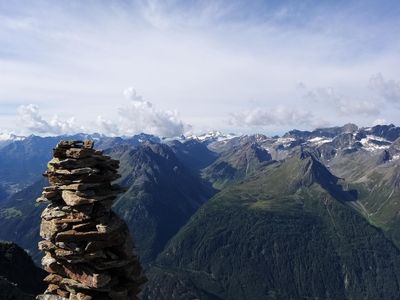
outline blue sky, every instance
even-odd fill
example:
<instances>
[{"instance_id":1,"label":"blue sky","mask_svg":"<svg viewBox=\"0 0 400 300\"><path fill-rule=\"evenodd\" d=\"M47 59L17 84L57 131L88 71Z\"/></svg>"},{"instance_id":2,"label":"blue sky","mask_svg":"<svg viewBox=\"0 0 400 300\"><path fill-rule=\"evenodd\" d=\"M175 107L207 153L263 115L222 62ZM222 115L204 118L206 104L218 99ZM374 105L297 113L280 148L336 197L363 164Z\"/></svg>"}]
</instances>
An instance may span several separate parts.
<instances>
[{"instance_id":1,"label":"blue sky","mask_svg":"<svg viewBox=\"0 0 400 300\"><path fill-rule=\"evenodd\" d=\"M111 135L130 135L141 131L167 136L212 130L244 133L259 132L270 134L281 133L293 128L308 129L354 122L362 126L384 123L398 123L400 100L400 4L396 1L43 1L0 1L0 132L47 134L73 133L80 131L105 133Z\"/></svg>"}]
</instances>

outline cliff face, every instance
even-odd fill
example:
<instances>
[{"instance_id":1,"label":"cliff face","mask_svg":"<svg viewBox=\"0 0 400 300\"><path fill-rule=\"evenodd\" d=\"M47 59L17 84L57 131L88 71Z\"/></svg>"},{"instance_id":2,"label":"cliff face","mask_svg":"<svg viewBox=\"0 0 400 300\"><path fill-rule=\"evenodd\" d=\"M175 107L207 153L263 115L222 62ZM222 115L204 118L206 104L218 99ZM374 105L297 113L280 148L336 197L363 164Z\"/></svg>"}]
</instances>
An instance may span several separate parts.
<instances>
[{"instance_id":1,"label":"cliff face","mask_svg":"<svg viewBox=\"0 0 400 300\"><path fill-rule=\"evenodd\" d=\"M20 299L34 299L34 295L42 291L45 285L42 281L45 275L45 272L35 266L28 254L25 251L15 244L10 242L0 242L0 299L6 300L11 299L17 300Z\"/></svg>"},{"instance_id":2,"label":"cliff face","mask_svg":"<svg viewBox=\"0 0 400 300\"><path fill-rule=\"evenodd\" d=\"M50 202L43 212L40 233L43 240L39 244L39 249L45 252L42 262L44 269L50 273L44 280L49 284L44 295L40 295L37 299L82 299L86 300L95 299L135 299L140 290L140 286L146 281L137 257L133 252L133 244L130 238L129 231L124 221L111 211L111 207L119 191L119 187L110 183L119 177L117 170L119 162L93 149L93 142L75 142L61 141L54 150L54 158L49 162L47 171L44 175L48 177L50 186L45 188L38 202Z\"/></svg>"}]
</instances>

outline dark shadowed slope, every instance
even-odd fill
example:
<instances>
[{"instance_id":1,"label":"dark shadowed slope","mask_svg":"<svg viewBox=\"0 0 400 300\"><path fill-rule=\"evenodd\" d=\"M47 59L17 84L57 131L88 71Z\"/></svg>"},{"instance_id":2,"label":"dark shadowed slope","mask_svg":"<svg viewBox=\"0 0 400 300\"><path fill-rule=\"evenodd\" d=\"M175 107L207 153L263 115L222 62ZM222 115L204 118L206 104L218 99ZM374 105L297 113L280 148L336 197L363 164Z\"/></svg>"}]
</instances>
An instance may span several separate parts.
<instances>
[{"instance_id":1,"label":"dark shadowed slope","mask_svg":"<svg viewBox=\"0 0 400 300\"><path fill-rule=\"evenodd\" d=\"M217 159L218 155L214 152L208 149L206 143L203 143L196 140L190 140L182 142L174 140L168 144L174 152L176 156L185 166L196 174L200 173L200 170L210 165Z\"/></svg>"},{"instance_id":2,"label":"dark shadowed slope","mask_svg":"<svg viewBox=\"0 0 400 300\"><path fill-rule=\"evenodd\" d=\"M35 201L40 195L43 187L47 185L45 178L15 194L8 200L0 205L0 239L13 241L28 251L32 256L35 262L39 263L41 255L37 248L37 244L40 239L39 230L40 216L44 206L36 203Z\"/></svg>"},{"instance_id":3,"label":"dark shadowed slope","mask_svg":"<svg viewBox=\"0 0 400 300\"><path fill-rule=\"evenodd\" d=\"M8 242L0 242L0 299L9 300L16 300L35 299L35 295L41 292L46 288L42 281L45 276L45 272L35 266L33 262L26 252L16 245L16 244Z\"/></svg>"},{"instance_id":4,"label":"dark shadowed slope","mask_svg":"<svg viewBox=\"0 0 400 300\"><path fill-rule=\"evenodd\" d=\"M52 137L44 138L35 136L31 136L21 141L15 141L1 149L0 150L0 184L10 190L18 190L27 186L40 179L43 171L52 154L51 150L57 142L57 137Z\"/></svg>"},{"instance_id":5,"label":"dark shadowed slope","mask_svg":"<svg viewBox=\"0 0 400 300\"><path fill-rule=\"evenodd\" d=\"M120 182L127 190L115 204L114 210L126 220L135 239L139 254L143 262L150 262L161 252L167 242L187 221L198 208L211 197L213 191L203 183L201 179L193 175L177 158L172 150L165 144L146 143L136 148L124 147L111 153L114 157L120 159L120 172L122 176Z\"/></svg>"}]
</instances>

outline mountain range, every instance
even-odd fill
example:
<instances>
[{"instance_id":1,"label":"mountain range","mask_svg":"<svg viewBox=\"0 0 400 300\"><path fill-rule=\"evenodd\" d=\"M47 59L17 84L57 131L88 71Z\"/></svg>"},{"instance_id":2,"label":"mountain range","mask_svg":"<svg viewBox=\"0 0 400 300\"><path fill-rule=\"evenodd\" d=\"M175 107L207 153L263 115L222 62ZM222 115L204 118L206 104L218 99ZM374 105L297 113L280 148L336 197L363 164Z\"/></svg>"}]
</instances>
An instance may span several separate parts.
<instances>
[{"instance_id":1,"label":"mountain range","mask_svg":"<svg viewBox=\"0 0 400 300\"><path fill-rule=\"evenodd\" d=\"M34 202L46 182L41 176L51 155L51 150L60 139L94 139L97 147L120 162L120 183L124 189L113 208L127 223L136 242L138 253L150 279L142 295L142 299L396 299L400 293L400 128L390 124L361 128L353 124L336 127L322 128L311 131L292 130L281 136L269 137L261 134L247 135L226 135L216 132L204 135L166 139L144 134L131 137L110 137L81 134L73 136L40 137L36 136L2 138L0 145L0 239L14 241L22 247L39 263L41 255L37 249L40 214L43 208Z\"/></svg>"}]
</instances>

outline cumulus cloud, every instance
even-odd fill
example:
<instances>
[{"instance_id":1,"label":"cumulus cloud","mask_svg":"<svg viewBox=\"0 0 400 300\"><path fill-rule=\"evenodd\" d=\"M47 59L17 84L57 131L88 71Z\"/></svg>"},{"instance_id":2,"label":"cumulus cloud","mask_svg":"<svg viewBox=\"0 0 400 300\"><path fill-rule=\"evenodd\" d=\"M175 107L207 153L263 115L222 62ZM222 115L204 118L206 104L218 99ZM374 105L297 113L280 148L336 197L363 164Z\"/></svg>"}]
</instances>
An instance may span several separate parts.
<instances>
[{"instance_id":1,"label":"cumulus cloud","mask_svg":"<svg viewBox=\"0 0 400 300\"><path fill-rule=\"evenodd\" d=\"M179 136L189 129L189 125L183 123L180 119L178 112L175 110L167 110L165 111L157 109L151 102L144 100L142 96L138 95L136 91L132 86L124 90L123 94L128 99L129 103L123 107L119 108L118 113L119 118L117 124L100 116L97 120L97 124L104 133L112 135L131 135L143 132L156 135L167 137Z\"/></svg>"},{"instance_id":2,"label":"cumulus cloud","mask_svg":"<svg viewBox=\"0 0 400 300\"><path fill-rule=\"evenodd\" d=\"M127 87L123 92L123 94L128 100L141 102L143 101L143 97L138 95L137 94L136 90L132 87Z\"/></svg>"},{"instance_id":3,"label":"cumulus cloud","mask_svg":"<svg viewBox=\"0 0 400 300\"><path fill-rule=\"evenodd\" d=\"M22 105L18 107L18 115L21 122L22 126L32 133L41 134L71 134L85 129L81 127L78 127L75 121L75 118L70 118L66 120L61 120L57 115L53 116L51 120L47 121L40 113L38 106L31 104L26 105Z\"/></svg>"},{"instance_id":4,"label":"cumulus cloud","mask_svg":"<svg viewBox=\"0 0 400 300\"><path fill-rule=\"evenodd\" d=\"M163 111L156 109L150 102L142 100L142 97L136 95L136 92L132 92L133 88L130 88L125 91L125 95L128 94L130 101L127 106L119 109L119 114L121 118L123 129L127 135L140 132L144 132L164 136L176 136L183 134L185 126L180 119L177 111Z\"/></svg>"},{"instance_id":5,"label":"cumulus cloud","mask_svg":"<svg viewBox=\"0 0 400 300\"><path fill-rule=\"evenodd\" d=\"M106 135L115 136L127 136L142 133L146 133L166 137L173 137L181 135L191 129L191 126L182 122L176 110L159 110L153 104L148 101L144 100L142 96L138 95L135 89L131 87L124 90L123 94L127 98L128 103L118 109L116 118L110 120L100 115L86 127L77 123L74 117L64 120L60 119L56 114L51 119L47 119L41 115L39 107L33 104L23 105L19 106L18 111L18 116L21 121L25 133L30 133L46 135L72 134L80 132L98 132Z\"/></svg>"},{"instance_id":6,"label":"cumulus cloud","mask_svg":"<svg viewBox=\"0 0 400 300\"><path fill-rule=\"evenodd\" d=\"M307 111L285 107L281 106L270 109L257 109L247 110L231 114L230 124L237 126L258 127L279 126L312 126L314 123L314 118L313 114Z\"/></svg>"},{"instance_id":7,"label":"cumulus cloud","mask_svg":"<svg viewBox=\"0 0 400 300\"><path fill-rule=\"evenodd\" d=\"M379 74L373 75L370 79L369 84L371 88L377 92L383 99L389 102L399 104L400 106L400 83L399 81L391 80L386 80L381 73L377 73Z\"/></svg>"}]
</instances>

